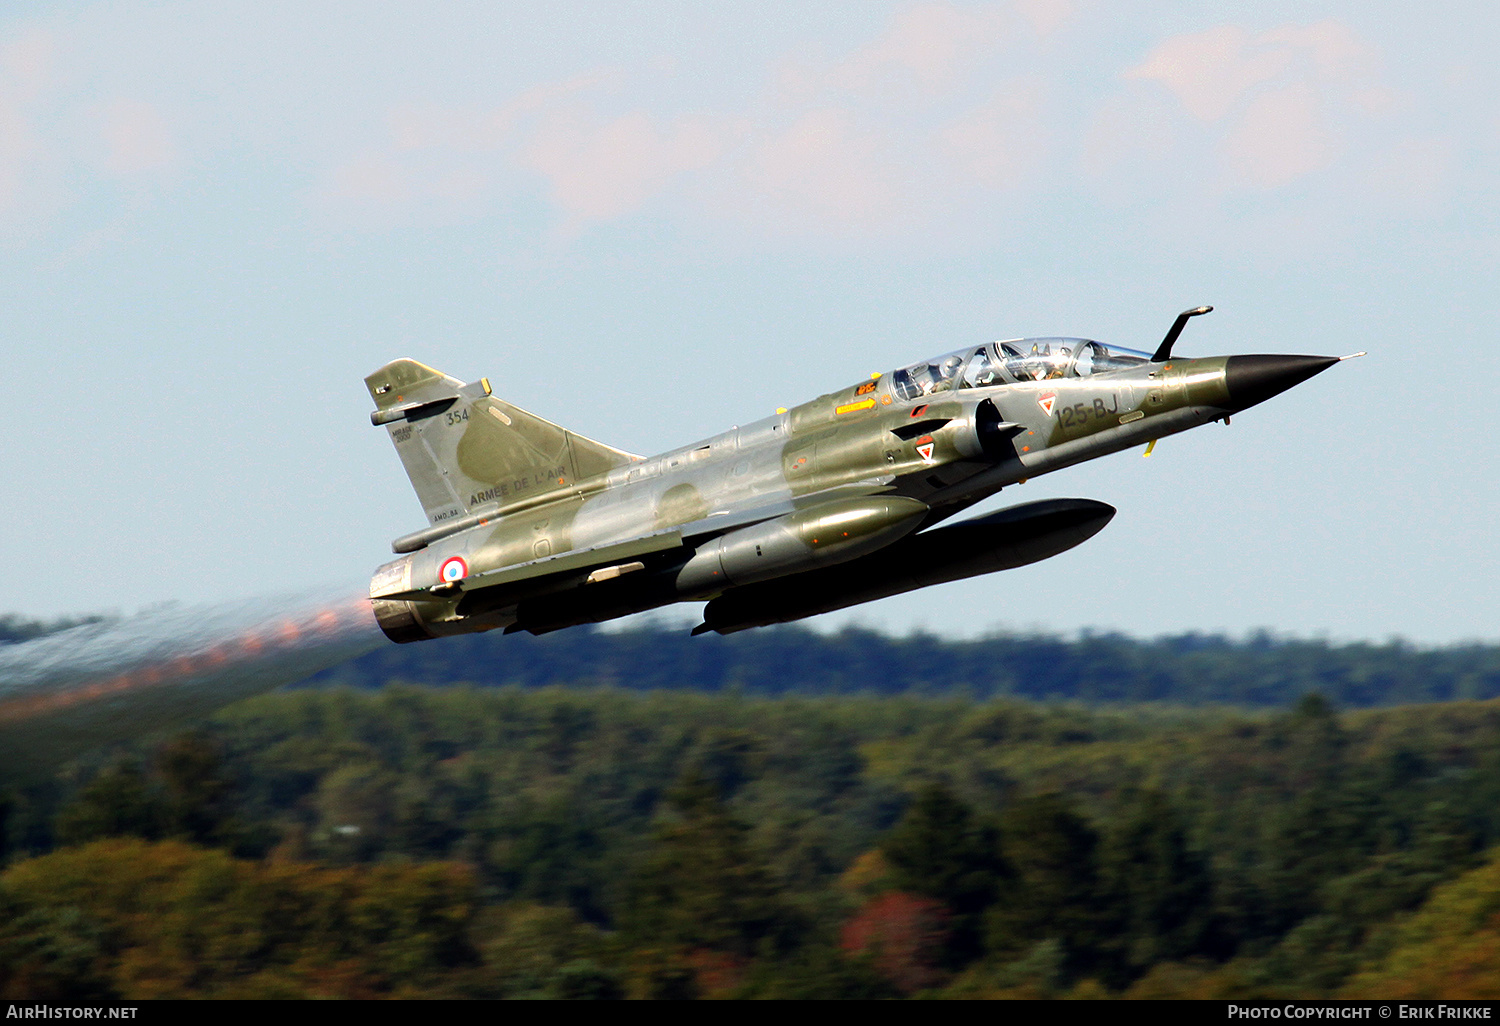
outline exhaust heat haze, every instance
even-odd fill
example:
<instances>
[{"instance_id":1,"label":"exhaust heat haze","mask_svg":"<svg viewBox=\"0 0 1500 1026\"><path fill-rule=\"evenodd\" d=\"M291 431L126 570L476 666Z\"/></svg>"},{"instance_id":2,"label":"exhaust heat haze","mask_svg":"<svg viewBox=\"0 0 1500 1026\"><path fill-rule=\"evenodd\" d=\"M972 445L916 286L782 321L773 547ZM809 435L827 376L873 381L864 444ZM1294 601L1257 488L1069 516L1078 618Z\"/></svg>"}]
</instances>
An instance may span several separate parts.
<instances>
[{"instance_id":1,"label":"exhaust heat haze","mask_svg":"<svg viewBox=\"0 0 1500 1026\"><path fill-rule=\"evenodd\" d=\"M36 779L83 752L113 742L151 733L198 718L235 701L296 681L385 644L364 597L316 598L304 595L292 600L263 599L215 607L167 607L115 621L79 626L48 637L0 649L0 785Z\"/></svg>"}]
</instances>

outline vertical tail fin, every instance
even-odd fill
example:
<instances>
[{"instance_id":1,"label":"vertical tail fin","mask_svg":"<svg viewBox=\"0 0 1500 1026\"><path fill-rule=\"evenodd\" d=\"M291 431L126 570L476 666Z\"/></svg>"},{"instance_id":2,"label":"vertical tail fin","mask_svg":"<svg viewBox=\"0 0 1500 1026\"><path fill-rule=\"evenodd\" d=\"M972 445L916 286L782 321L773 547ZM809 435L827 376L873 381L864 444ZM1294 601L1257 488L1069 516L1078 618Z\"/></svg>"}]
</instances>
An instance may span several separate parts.
<instances>
[{"instance_id":1,"label":"vertical tail fin","mask_svg":"<svg viewBox=\"0 0 1500 1026\"><path fill-rule=\"evenodd\" d=\"M386 426L430 523L436 524L484 507L569 489L576 483L639 458L575 434L493 396L487 379L466 384L411 359L398 359L364 379L377 409L370 415L373 424Z\"/></svg>"}]
</instances>

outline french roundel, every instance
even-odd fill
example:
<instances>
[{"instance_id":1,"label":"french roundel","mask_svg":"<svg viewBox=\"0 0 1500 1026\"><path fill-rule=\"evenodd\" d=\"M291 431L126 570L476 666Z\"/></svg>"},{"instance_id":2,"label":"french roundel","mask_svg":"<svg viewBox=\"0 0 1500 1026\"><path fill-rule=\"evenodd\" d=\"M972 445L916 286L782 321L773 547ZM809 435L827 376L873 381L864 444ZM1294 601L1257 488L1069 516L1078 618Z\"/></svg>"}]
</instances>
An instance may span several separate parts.
<instances>
[{"instance_id":1,"label":"french roundel","mask_svg":"<svg viewBox=\"0 0 1500 1026\"><path fill-rule=\"evenodd\" d=\"M446 583L462 580L468 575L468 567L466 562L463 558L455 556L448 559L441 565L439 575L441 580Z\"/></svg>"}]
</instances>

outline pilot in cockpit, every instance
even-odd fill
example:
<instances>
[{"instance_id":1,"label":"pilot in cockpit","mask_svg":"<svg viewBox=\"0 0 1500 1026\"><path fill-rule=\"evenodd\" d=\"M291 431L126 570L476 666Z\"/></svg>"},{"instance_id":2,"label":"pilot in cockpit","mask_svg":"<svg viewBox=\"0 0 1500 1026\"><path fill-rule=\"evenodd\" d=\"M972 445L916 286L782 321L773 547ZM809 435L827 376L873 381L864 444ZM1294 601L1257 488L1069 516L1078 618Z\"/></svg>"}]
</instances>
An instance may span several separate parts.
<instances>
[{"instance_id":1,"label":"pilot in cockpit","mask_svg":"<svg viewBox=\"0 0 1500 1026\"><path fill-rule=\"evenodd\" d=\"M1014 371L1018 379L1037 381L1061 378L1066 374L1070 352L1066 347L1059 346L1055 354L1049 342L1032 343L1030 351Z\"/></svg>"},{"instance_id":2,"label":"pilot in cockpit","mask_svg":"<svg viewBox=\"0 0 1500 1026\"><path fill-rule=\"evenodd\" d=\"M935 392L949 390L953 387L954 382L962 363L962 359L957 355L952 355L945 358L937 368L931 391Z\"/></svg>"},{"instance_id":3,"label":"pilot in cockpit","mask_svg":"<svg viewBox=\"0 0 1500 1026\"><path fill-rule=\"evenodd\" d=\"M937 363L921 365L913 372L913 379L923 397L951 389L953 380L958 371L961 361L957 356L950 356Z\"/></svg>"}]
</instances>

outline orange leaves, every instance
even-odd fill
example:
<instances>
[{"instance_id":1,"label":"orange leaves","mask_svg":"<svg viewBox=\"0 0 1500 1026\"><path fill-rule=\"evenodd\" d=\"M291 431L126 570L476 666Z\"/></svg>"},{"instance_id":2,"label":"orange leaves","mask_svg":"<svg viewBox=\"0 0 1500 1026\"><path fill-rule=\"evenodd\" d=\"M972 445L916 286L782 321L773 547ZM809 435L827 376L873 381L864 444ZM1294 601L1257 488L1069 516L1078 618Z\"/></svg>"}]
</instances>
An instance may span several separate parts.
<instances>
[{"instance_id":1,"label":"orange leaves","mask_svg":"<svg viewBox=\"0 0 1500 1026\"><path fill-rule=\"evenodd\" d=\"M900 992L909 993L938 985L943 975L938 966L948 932L948 913L937 901L903 892L889 892L868 902L843 928L840 945L846 953L870 956L878 972Z\"/></svg>"}]
</instances>

